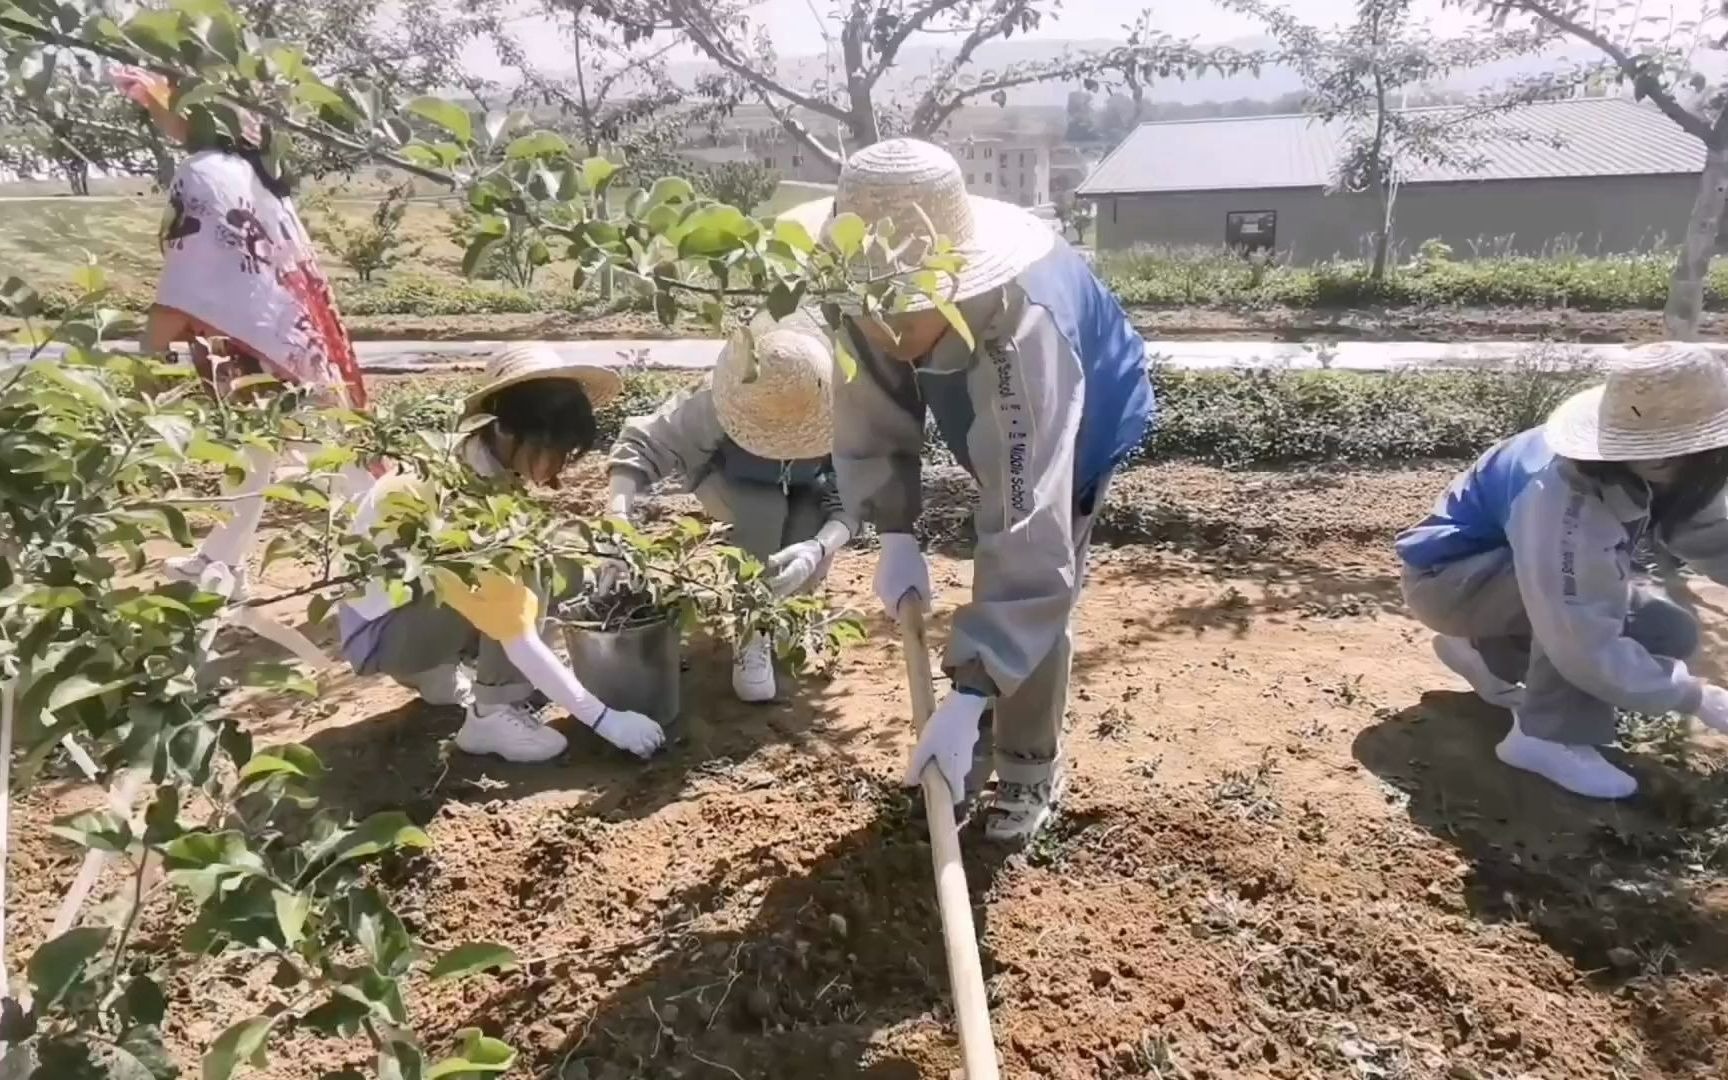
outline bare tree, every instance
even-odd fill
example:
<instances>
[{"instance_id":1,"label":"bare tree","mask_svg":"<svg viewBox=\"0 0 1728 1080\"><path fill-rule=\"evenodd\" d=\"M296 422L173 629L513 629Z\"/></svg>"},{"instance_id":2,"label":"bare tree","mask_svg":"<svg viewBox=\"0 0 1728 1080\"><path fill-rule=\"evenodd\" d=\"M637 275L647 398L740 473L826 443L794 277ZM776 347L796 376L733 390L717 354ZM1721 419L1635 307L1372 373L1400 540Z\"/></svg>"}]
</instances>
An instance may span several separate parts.
<instances>
[{"instance_id":1,"label":"bare tree","mask_svg":"<svg viewBox=\"0 0 1728 1080\"><path fill-rule=\"evenodd\" d=\"M1415 166L1442 166L1469 172L1486 165L1479 148L1485 139L1524 137L1494 120L1517 107L1564 92L1578 76L1572 74L1531 79L1485 90L1467 102L1441 109L1406 109L1404 99L1458 72L1540 48L1541 35L1505 31L1487 32L1457 39L1437 39L1411 11L1411 0L1358 0L1356 22L1341 31L1324 31L1297 21L1288 10L1257 0L1225 0L1226 6L1261 19L1280 45L1280 58L1302 77L1306 92L1305 108L1323 121L1345 125L1344 145L1332 179L1335 192L1372 193L1379 203L1370 273L1373 280L1383 280L1388 266L1399 186Z\"/></svg>"},{"instance_id":2,"label":"bare tree","mask_svg":"<svg viewBox=\"0 0 1728 1080\"><path fill-rule=\"evenodd\" d=\"M1060 14L1064 0L833 0L824 19L811 1L828 41L824 75L800 84L782 74L766 28L751 21L748 0L614 0L606 4L616 17L639 25L675 30L762 103L792 137L837 169L846 147L862 147L892 134L931 138L964 106L990 102L1005 105L1009 91L1036 83L1090 83L1124 86L1137 93L1154 79L1213 71L1227 73L1257 67L1260 57L1230 49L1204 49L1153 30L1149 12L1123 28L1124 44L1100 50L1070 50L1054 58L977 71L982 47L1029 31ZM909 101L891 101L882 83L910 42L920 36L941 36L954 42L935 69L919 80ZM839 138L827 140L806 121L816 118L835 128Z\"/></svg>"},{"instance_id":3,"label":"bare tree","mask_svg":"<svg viewBox=\"0 0 1728 1080\"><path fill-rule=\"evenodd\" d=\"M1600 51L1619 83L1631 89L1637 99L1649 101L1680 128L1703 143L1707 156L1664 308L1668 336L1686 341L1696 338L1703 309L1705 281L1717 246L1728 183L1728 81L1721 76L1722 52L1728 41L1724 33L1724 9L1714 0L1702 1L1696 15L1655 14L1632 2L1602 3L1598 0L1473 0L1471 6L1503 23L1511 16L1529 16L1548 33L1581 41ZM1703 53L1716 53L1715 64L1705 64Z\"/></svg>"}]
</instances>

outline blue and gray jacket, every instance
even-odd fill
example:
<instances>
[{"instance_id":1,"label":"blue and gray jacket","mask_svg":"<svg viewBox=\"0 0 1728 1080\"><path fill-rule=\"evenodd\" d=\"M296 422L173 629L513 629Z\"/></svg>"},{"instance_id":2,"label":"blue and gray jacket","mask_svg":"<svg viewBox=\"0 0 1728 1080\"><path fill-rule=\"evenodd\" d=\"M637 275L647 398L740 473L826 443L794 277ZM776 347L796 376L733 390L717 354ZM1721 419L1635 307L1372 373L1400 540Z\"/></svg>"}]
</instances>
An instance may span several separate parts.
<instances>
[{"instance_id":1,"label":"blue and gray jacket","mask_svg":"<svg viewBox=\"0 0 1728 1080\"><path fill-rule=\"evenodd\" d=\"M1539 427L1507 439L1488 450L1440 496L1428 517L1396 538L1396 549L1409 575L1443 577L1449 568L1465 560L1508 558L1537 644L1569 682L1603 700L1631 709L1694 711L1703 685L1680 661L1654 656L1624 632L1634 579L1632 552L1650 525L1651 490L1645 483L1601 483L1579 470L1574 462L1553 453ZM1659 542L1693 568L1718 581L1728 580L1728 504L1720 497L1689 519L1664 529Z\"/></svg>"},{"instance_id":2,"label":"blue and gray jacket","mask_svg":"<svg viewBox=\"0 0 1728 1080\"><path fill-rule=\"evenodd\" d=\"M948 333L924 361L911 366L875 351L854 325L842 330L858 363L857 376L835 385L835 461L841 497L850 513L886 532L910 532L921 511L921 453L927 409L943 439L980 487L973 599L956 614L947 665L959 685L987 694L1012 694L1053 648L1067 624L1076 593L1075 522L1092 514L1102 487L1115 467L1141 446L1154 410L1144 343L1117 301L1076 251L1059 239L1050 251L1005 286L958 303L976 342L970 349L958 334Z\"/></svg>"}]
</instances>

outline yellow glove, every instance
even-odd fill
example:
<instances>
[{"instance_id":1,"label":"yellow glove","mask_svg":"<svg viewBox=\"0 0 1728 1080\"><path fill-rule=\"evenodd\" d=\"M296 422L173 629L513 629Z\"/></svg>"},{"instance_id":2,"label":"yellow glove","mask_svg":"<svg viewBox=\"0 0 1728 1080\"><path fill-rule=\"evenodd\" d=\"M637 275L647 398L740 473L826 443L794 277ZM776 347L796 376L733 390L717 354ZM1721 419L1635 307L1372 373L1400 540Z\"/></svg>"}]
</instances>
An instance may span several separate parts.
<instances>
[{"instance_id":1,"label":"yellow glove","mask_svg":"<svg viewBox=\"0 0 1728 1080\"><path fill-rule=\"evenodd\" d=\"M538 625L539 600L529 588L492 570L482 571L478 576L479 585L471 589L452 572L440 568L434 571L435 583L439 599L457 611L485 636L499 642L509 642L535 632Z\"/></svg>"}]
</instances>

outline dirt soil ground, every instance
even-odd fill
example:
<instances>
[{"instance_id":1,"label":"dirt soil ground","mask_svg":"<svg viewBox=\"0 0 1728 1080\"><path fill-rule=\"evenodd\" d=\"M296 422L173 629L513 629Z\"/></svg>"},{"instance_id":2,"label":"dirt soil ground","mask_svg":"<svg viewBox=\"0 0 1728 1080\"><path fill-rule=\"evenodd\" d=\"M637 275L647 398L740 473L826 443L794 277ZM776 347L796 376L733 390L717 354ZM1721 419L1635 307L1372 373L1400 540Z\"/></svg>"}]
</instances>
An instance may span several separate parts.
<instances>
[{"instance_id":1,"label":"dirt soil ground","mask_svg":"<svg viewBox=\"0 0 1728 1080\"><path fill-rule=\"evenodd\" d=\"M1030 850L1009 855L969 832L964 843L1004 1075L1013 1078L1719 1077L1728 1074L1728 899L1720 739L1652 721L1636 728L1624 756L1646 792L1623 806L1588 804L1503 768L1492 755L1509 717L1475 699L1430 656L1424 631L1400 612L1390 534L1422 513L1452 466L1350 472L1234 473L1174 463L1133 469L1116 486L1078 618L1081 643L1066 741L1073 777L1059 821ZM852 1077L945 1079L958 1066L923 826L896 779L911 735L897 639L870 604L871 554L854 549L837 562L833 594L871 614L872 640L846 655L835 678L787 684L783 702L752 708L731 700L725 651L703 640L690 645L682 717L667 755L639 765L578 730L566 762L521 768L448 753L459 713L420 705L396 687L333 673L318 703L253 702L249 723L260 739L307 741L334 773L329 797L359 813L402 806L434 836L435 851L389 872L414 927L434 947L474 938L505 941L526 961L523 972L417 991L416 1020L435 1045L476 1024L521 1048L526 1076L578 1080ZM33 946L76 867L76 851L40 831L70 800L47 787L19 806L10 901L20 948ZM238 958L176 978L171 1037L184 1052L283 991ZM964 483L934 476L939 628L966 592ZM292 1035L264 1075L285 1080L367 1065L365 1050ZM1708 666L1723 649L1723 595L1704 589ZM171 922L145 945L168 958Z\"/></svg>"}]
</instances>

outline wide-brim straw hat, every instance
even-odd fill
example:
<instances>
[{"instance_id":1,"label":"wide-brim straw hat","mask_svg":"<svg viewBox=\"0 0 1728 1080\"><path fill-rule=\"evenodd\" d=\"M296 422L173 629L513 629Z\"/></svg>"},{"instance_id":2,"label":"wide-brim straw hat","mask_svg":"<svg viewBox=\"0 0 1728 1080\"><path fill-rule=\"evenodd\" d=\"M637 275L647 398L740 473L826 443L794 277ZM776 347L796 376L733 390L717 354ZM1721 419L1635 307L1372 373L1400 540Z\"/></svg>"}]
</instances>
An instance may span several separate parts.
<instances>
[{"instance_id":1,"label":"wide-brim straw hat","mask_svg":"<svg viewBox=\"0 0 1728 1080\"><path fill-rule=\"evenodd\" d=\"M827 336L813 318L801 312L780 323L757 323L751 334L735 334L721 351L712 379L712 397L718 420L729 438L746 451L766 459L786 462L826 457L832 449L832 406L833 352Z\"/></svg>"},{"instance_id":2,"label":"wide-brim straw hat","mask_svg":"<svg viewBox=\"0 0 1728 1080\"><path fill-rule=\"evenodd\" d=\"M488 359L485 371L485 383L465 398L465 410L469 413L477 412L488 397L509 387L536 380L559 380L576 382L583 388L592 406L597 408L616 398L622 390L622 379L616 372L606 367L564 361L550 346L542 343L518 343L503 347Z\"/></svg>"},{"instance_id":3,"label":"wide-brim straw hat","mask_svg":"<svg viewBox=\"0 0 1728 1080\"><path fill-rule=\"evenodd\" d=\"M817 239L833 216L843 213L857 214L869 227L889 226L895 246L909 237L919 238L902 257L903 266L916 267L927 249L931 231L948 240L964 264L957 274L941 273L940 297L954 301L969 299L1005 285L1053 248L1057 238L1049 225L1022 208L999 200L968 194L959 164L944 149L919 140L902 138L878 142L853 154L842 166L835 197L798 205L780 216L801 224ZM931 298L909 293L903 310L923 310L934 306Z\"/></svg>"},{"instance_id":4,"label":"wide-brim straw hat","mask_svg":"<svg viewBox=\"0 0 1728 1080\"><path fill-rule=\"evenodd\" d=\"M1610 362L1605 383L1573 395L1552 412L1544 427L1546 442L1559 455L1583 461L1626 461L1665 458L1728 447L1728 365L1718 353L1699 343L1667 342L1638 347Z\"/></svg>"}]
</instances>

